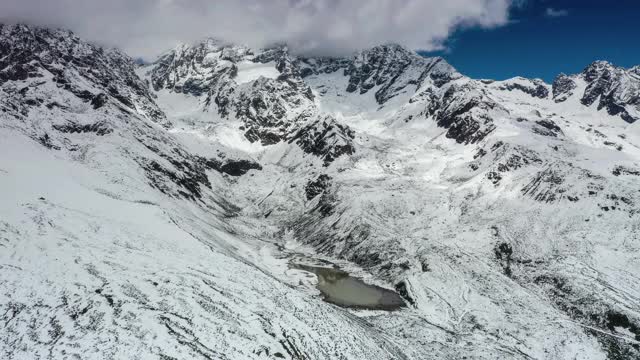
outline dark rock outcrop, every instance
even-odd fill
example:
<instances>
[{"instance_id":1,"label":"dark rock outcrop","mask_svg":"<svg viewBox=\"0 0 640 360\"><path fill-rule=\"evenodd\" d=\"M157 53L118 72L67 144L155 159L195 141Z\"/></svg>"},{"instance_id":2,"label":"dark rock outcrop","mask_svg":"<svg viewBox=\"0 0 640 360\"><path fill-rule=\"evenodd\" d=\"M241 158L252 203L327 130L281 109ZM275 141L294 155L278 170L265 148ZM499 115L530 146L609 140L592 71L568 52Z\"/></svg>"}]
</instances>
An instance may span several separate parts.
<instances>
[{"instance_id":1,"label":"dark rock outcrop","mask_svg":"<svg viewBox=\"0 0 640 360\"><path fill-rule=\"evenodd\" d=\"M253 170L262 170L262 166L258 163L249 160L243 159L235 160L229 159L225 160L209 159L201 158L200 161L208 168L223 173L233 176L240 176L245 175L248 171Z\"/></svg>"},{"instance_id":2,"label":"dark rock outcrop","mask_svg":"<svg viewBox=\"0 0 640 360\"><path fill-rule=\"evenodd\" d=\"M559 103L565 101L572 95L574 90L577 86L574 80L570 77L564 74L559 74L555 79L552 85L552 91L554 102Z\"/></svg>"},{"instance_id":3,"label":"dark rock outcrop","mask_svg":"<svg viewBox=\"0 0 640 360\"><path fill-rule=\"evenodd\" d=\"M468 144L476 143L484 138L495 129L494 121L485 113L488 111L497 107L497 104L485 97L470 86L452 86L447 90L439 104L433 104L429 110L437 122L438 126L448 129L446 136L455 140L459 143Z\"/></svg>"},{"instance_id":4,"label":"dark rock outcrop","mask_svg":"<svg viewBox=\"0 0 640 360\"><path fill-rule=\"evenodd\" d=\"M349 83L346 89L347 93L357 91L362 95L375 87L379 87L375 94L375 98L379 104L383 104L400 93L411 84L417 89L428 78L433 82L435 86L439 87L462 76L441 58L425 58L396 44L388 44L375 47L358 53L343 73L349 77Z\"/></svg>"},{"instance_id":5,"label":"dark rock outcrop","mask_svg":"<svg viewBox=\"0 0 640 360\"><path fill-rule=\"evenodd\" d=\"M102 122L97 122L90 124L84 124L68 123L60 125L56 124L52 124L52 128L60 132L65 133L93 133L99 136L103 136L112 133L113 129L109 127L108 123Z\"/></svg>"},{"instance_id":6,"label":"dark rock outcrop","mask_svg":"<svg viewBox=\"0 0 640 360\"><path fill-rule=\"evenodd\" d=\"M355 151L353 144L354 132L346 126L338 123L331 117L317 120L299 130L288 142L298 144L306 153L315 155L319 157L323 160L325 166L327 166L337 158L343 155L352 155Z\"/></svg>"},{"instance_id":7,"label":"dark rock outcrop","mask_svg":"<svg viewBox=\"0 0 640 360\"><path fill-rule=\"evenodd\" d=\"M310 180L305 186L305 192L307 200L311 200L317 196L323 193L330 187L331 183L330 184L331 177L325 174L320 174L316 179L312 181Z\"/></svg>"},{"instance_id":8,"label":"dark rock outcrop","mask_svg":"<svg viewBox=\"0 0 640 360\"><path fill-rule=\"evenodd\" d=\"M613 169L612 174L616 176L627 175L636 176L640 176L640 171L639 169L635 169L623 166L617 166Z\"/></svg>"},{"instance_id":9,"label":"dark rock outcrop","mask_svg":"<svg viewBox=\"0 0 640 360\"><path fill-rule=\"evenodd\" d=\"M544 120L539 120L534 123L538 126L533 126L532 129L534 133L545 136L556 137L560 134L562 134L562 130L553 120L549 119L542 119Z\"/></svg>"},{"instance_id":10,"label":"dark rock outcrop","mask_svg":"<svg viewBox=\"0 0 640 360\"><path fill-rule=\"evenodd\" d=\"M582 76L588 84L581 99L581 103L586 106L592 105L595 101L599 99L597 110L605 109L610 115L619 116L626 121L630 123L637 121L625 108L628 106L640 107L640 79L630 76L629 71L604 61L596 61L590 65L583 71Z\"/></svg>"}]
</instances>

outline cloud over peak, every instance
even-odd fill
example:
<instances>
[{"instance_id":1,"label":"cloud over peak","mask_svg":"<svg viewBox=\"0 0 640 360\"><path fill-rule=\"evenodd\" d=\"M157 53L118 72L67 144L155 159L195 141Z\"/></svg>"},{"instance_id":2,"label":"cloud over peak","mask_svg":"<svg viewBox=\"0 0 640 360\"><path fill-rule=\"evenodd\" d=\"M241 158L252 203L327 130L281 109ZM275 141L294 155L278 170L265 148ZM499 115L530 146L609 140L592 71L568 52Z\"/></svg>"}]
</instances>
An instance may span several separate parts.
<instances>
[{"instance_id":1,"label":"cloud over peak","mask_svg":"<svg viewBox=\"0 0 640 360\"><path fill-rule=\"evenodd\" d=\"M439 49L453 30L463 27L490 28L508 24L510 8L522 0L263 0L6 0L0 1L0 21L20 22L68 28L90 40L112 46L117 46L135 56L152 57L179 42L191 42L207 36L213 36L229 41L257 47L277 42L287 42L295 51L330 55L341 54L387 42L397 42L414 49L429 50Z\"/></svg>"}]
</instances>

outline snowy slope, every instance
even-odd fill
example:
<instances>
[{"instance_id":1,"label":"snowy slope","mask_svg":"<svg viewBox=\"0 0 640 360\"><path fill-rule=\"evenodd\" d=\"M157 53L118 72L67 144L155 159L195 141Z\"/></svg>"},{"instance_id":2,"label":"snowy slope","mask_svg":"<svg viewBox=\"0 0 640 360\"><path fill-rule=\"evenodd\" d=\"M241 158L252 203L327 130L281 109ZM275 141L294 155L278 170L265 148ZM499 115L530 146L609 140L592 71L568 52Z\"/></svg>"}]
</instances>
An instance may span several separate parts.
<instances>
[{"instance_id":1,"label":"snowy slope","mask_svg":"<svg viewBox=\"0 0 640 360\"><path fill-rule=\"evenodd\" d=\"M345 58L303 58L291 55L286 47L251 49L210 39L168 51L152 64L135 69L127 55L89 45L68 32L17 26L0 27L0 151L0 187L3 191L0 207L0 312L3 322L0 350L7 358L101 358L480 359L631 359L640 356L640 246L639 209L640 143L637 71L597 61L577 75L562 75L551 85L536 79L476 80L465 77L440 58L424 58L398 45L382 45ZM371 283L398 290L409 306L394 312L343 309L322 301L315 287L315 276L288 266L299 259L330 261Z\"/></svg>"}]
</instances>

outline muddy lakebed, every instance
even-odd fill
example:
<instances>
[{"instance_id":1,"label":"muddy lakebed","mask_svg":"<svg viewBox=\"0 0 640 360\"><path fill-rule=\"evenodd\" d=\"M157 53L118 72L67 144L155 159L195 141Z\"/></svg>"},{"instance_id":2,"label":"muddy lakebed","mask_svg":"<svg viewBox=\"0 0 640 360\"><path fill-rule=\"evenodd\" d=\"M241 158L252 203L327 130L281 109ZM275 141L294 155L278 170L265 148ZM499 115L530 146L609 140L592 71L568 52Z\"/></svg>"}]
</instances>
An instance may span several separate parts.
<instances>
[{"instance_id":1,"label":"muddy lakebed","mask_svg":"<svg viewBox=\"0 0 640 360\"><path fill-rule=\"evenodd\" d=\"M358 278L352 276L347 272L340 269L335 266L317 266L294 263L290 263L291 268L308 272L314 274L317 278L316 288L320 291L324 300L330 303L343 307L350 308L391 311L406 307L406 304L399 294L394 291L375 285L369 284Z\"/></svg>"}]
</instances>

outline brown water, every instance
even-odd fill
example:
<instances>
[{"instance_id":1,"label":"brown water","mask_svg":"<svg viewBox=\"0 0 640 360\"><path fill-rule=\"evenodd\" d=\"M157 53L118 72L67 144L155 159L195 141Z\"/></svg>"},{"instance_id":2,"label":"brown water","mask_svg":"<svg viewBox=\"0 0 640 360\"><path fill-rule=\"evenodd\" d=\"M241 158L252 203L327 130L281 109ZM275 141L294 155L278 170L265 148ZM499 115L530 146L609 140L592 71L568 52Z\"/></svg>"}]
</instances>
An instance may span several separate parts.
<instances>
[{"instance_id":1,"label":"brown water","mask_svg":"<svg viewBox=\"0 0 640 360\"><path fill-rule=\"evenodd\" d=\"M361 280L351 276L346 272L333 268L294 264L292 267L311 272L315 274L318 278L317 288L322 294L325 301L341 306L355 308L381 310L395 310L406 306L403 300L396 292L377 286L368 284Z\"/></svg>"}]
</instances>

